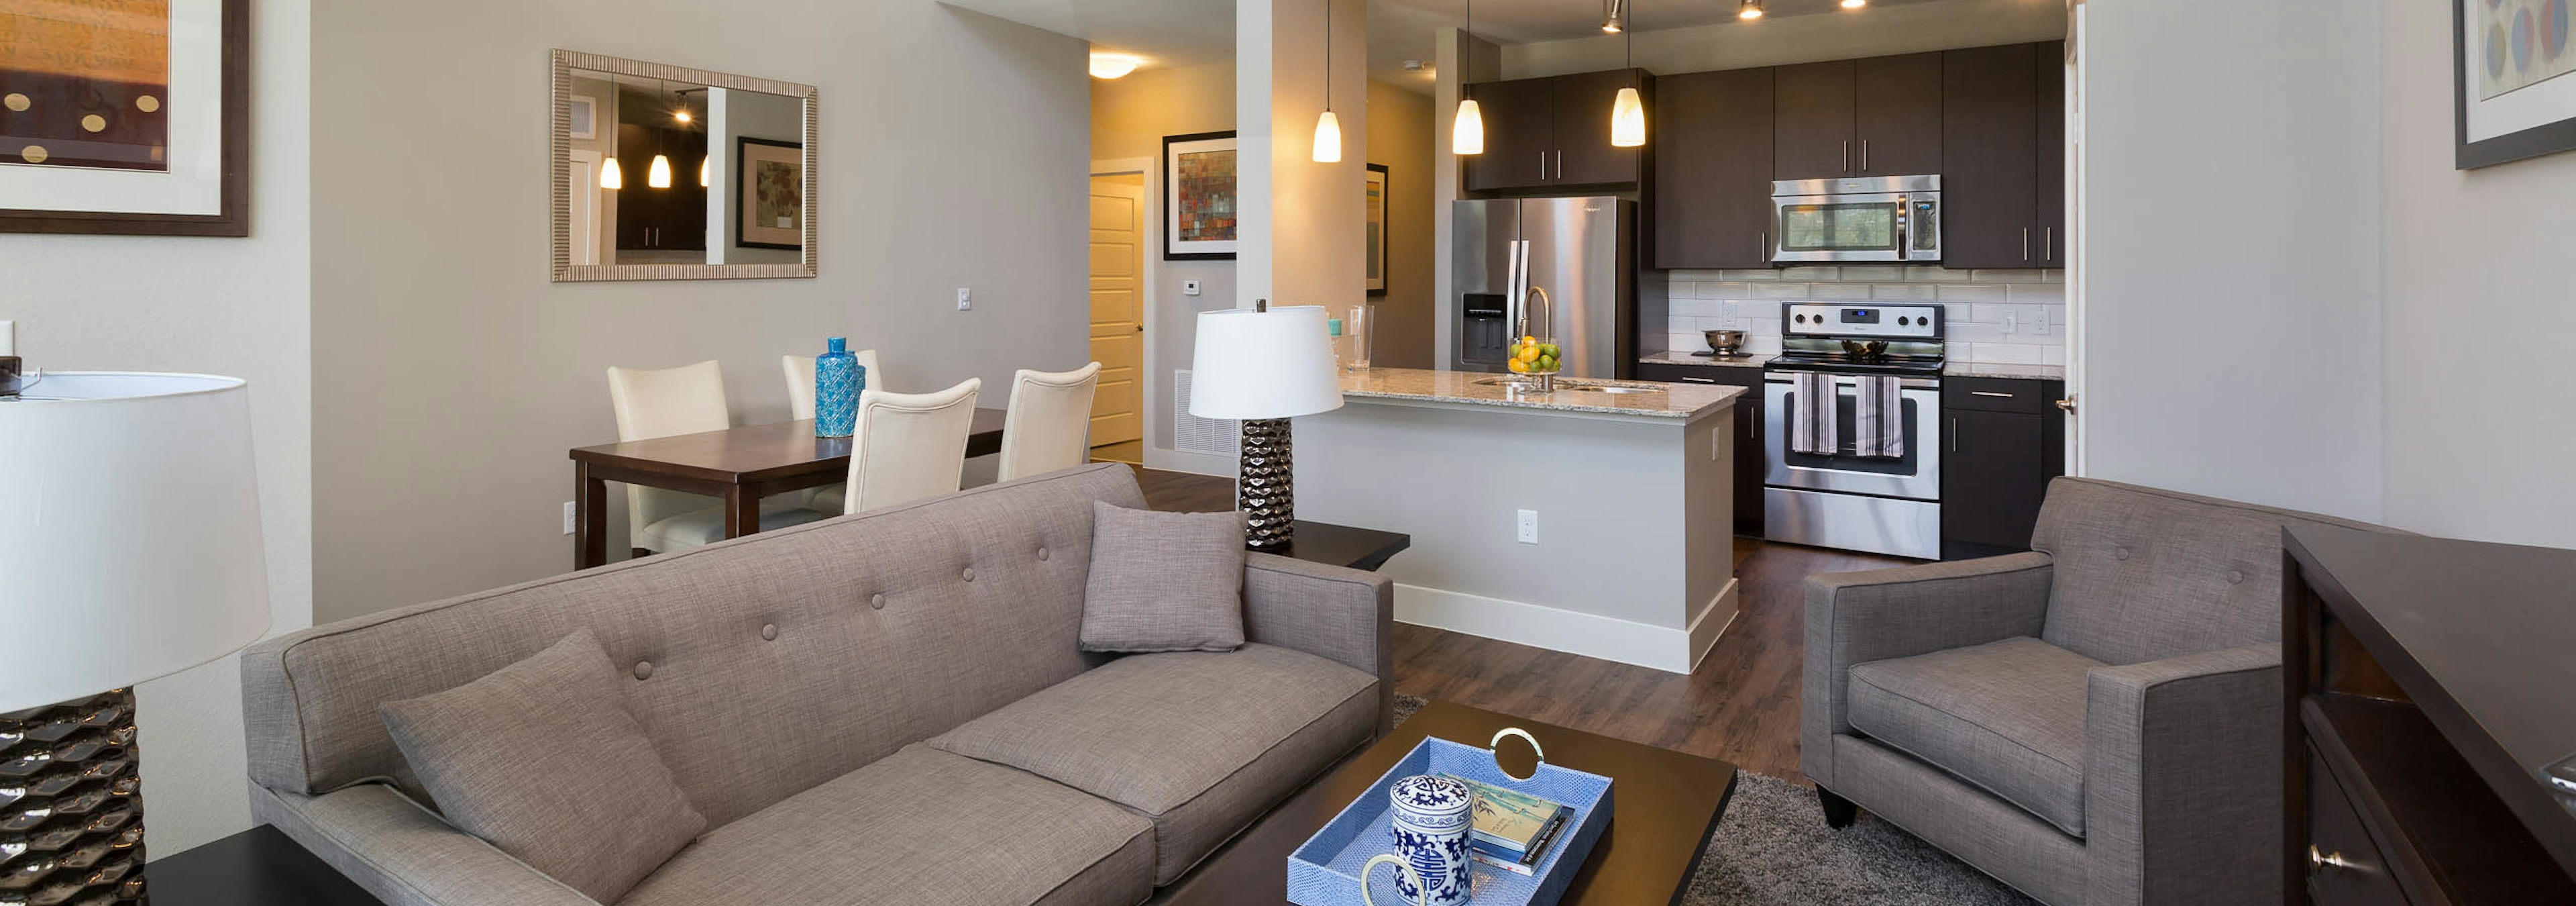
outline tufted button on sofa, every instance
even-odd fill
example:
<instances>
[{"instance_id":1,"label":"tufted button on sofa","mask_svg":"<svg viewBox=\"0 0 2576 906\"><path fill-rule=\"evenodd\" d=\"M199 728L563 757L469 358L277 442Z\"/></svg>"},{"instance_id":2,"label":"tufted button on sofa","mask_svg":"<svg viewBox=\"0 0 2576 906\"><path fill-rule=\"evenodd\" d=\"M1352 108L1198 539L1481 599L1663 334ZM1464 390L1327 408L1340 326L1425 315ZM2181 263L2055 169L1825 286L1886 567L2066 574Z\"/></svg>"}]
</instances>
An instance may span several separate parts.
<instances>
[{"instance_id":1,"label":"tufted button on sofa","mask_svg":"<svg viewBox=\"0 0 2576 906\"><path fill-rule=\"evenodd\" d=\"M1809 577L1806 595L1801 765L1819 793L1829 825L1847 826L1864 807L2051 906L2280 903L2281 537L2285 526L2324 524L2387 531L2335 518L2089 479L2059 478L2051 484L2029 552L1985 559Z\"/></svg>"},{"instance_id":2,"label":"tufted button on sofa","mask_svg":"<svg viewBox=\"0 0 2576 906\"><path fill-rule=\"evenodd\" d=\"M626 893L616 906L699 906L712 903L1135 906L1329 766L1388 730L1392 692L1391 584L1381 575L1251 553L1242 578L1247 644L1236 651L1094 656L1078 649L1094 501L1143 507L1130 467L1108 462L314 628L260 643L243 656L253 810L392 906L601 906L443 820L387 732L377 705L462 686L586 628L630 675L626 702L708 830ZM795 644L779 644L781 625L796 627Z\"/></svg>"}]
</instances>

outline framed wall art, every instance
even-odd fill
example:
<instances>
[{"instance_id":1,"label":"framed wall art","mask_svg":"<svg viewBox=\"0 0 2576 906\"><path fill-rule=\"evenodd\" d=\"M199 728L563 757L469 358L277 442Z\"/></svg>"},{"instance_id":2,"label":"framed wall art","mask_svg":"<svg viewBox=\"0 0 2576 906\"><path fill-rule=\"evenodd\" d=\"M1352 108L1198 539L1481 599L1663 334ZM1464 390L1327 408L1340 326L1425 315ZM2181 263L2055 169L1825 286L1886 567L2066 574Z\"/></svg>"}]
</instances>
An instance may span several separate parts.
<instances>
[{"instance_id":1,"label":"framed wall art","mask_svg":"<svg viewBox=\"0 0 2576 906\"><path fill-rule=\"evenodd\" d=\"M803 164L802 144L747 137L737 137L735 200L736 245L751 248L800 249L802 236Z\"/></svg>"},{"instance_id":2,"label":"framed wall art","mask_svg":"<svg viewBox=\"0 0 2576 906\"><path fill-rule=\"evenodd\" d=\"M1163 146L1165 239L1163 253L1165 260L1230 260L1237 256L1237 139L1234 131L1165 136Z\"/></svg>"},{"instance_id":3,"label":"framed wall art","mask_svg":"<svg viewBox=\"0 0 2576 906\"><path fill-rule=\"evenodd\" d=\"M2451 0L2454 6L2455 168L2470 169L2576 149L2576 74L2576 42L2571 41L2571 0Z\"/></svg>"},{"instance_id":4,"label":"framed wall art","mask_svg":"<svg viewBox=\"0 0 2576 906\"><path fill-rule=\"evenodd\" d=\"M1389 169L1385 164L1366 164L1365 198L1364 207L1366 243L1366 288L1369 295L1384 295L1388 289L1389 231L1387 220Z\"/></svg>"},{"instance_id":5,"label":"framed wall art","mask_svg":"<svg viewBox=\"0 0 2576 906\"><path fill-rule=\"evenodd\" d=\"M0 232L221 236L248 236L248 0L51 0L33 4L0 4Z\"/></svg>"}]
</instances>

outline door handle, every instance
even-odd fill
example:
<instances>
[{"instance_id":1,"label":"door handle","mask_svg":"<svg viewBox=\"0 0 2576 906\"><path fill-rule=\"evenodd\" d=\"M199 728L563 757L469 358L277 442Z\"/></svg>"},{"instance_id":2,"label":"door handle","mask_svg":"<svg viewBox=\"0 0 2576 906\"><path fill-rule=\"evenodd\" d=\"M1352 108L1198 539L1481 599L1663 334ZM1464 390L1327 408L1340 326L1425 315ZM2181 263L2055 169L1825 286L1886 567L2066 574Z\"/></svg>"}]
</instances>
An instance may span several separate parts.
<instances>
[{"instance_id":1,"label":"door handle","mask_svg":"<svg viewBox=\"0 0 2576 906\"><path fill-rule=\"evenodd\" d=\"M1849 139L1842 140L1841 148L1842 152L1841 165L1842 172L1851 172L1851 143Z\"/></svg>"},{"instance_id":2,"label":"door handle","mask_svg":"<svg viewBox=\"0 0 2576 906\"><path fill-rule=\"evenodd\" d=\"M2070 396L2069 398L2062 399L2055 401L2056 407L2065 412L2072 413L2076 411L2077 407L2077 403L2076 399Z\"/></svg>"},{"instance_id":3,"label":"door handle","mask_svg":"<svg viewBox=\"0 0 2576 906\"><path fill-rule=\"evenodd\" d=\"M1861 150L1860 157L1860 171L1865 173L1869 171L1869 142L1865 137L1861 142L1860 146Z\"/></svg>"}]
</instances>

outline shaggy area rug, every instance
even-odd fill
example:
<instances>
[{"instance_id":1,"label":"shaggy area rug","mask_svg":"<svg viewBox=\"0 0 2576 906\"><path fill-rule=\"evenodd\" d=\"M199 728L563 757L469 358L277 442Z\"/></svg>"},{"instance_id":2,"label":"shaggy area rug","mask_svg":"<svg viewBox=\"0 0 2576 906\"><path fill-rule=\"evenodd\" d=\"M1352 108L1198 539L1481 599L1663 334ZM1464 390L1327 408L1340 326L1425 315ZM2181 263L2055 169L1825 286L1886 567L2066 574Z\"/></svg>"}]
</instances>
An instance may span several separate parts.
<instances>
[{"instance_id":1,"label":"shaggy area rug","mask_svg":"<svg viewBox=\"0 0 2576 906\"><path fill-rule=\"evenodd\" d=\"M1685 906L1792 906L1796 904L1834 904L1838 906L2037 906L2036 902L1906 832L1866 813L1851 827L1837 832L1826 827L1813 789L1763 775L1741 773L1734 794L1681 902ZM1398 696L1395 711L1399 724L1425 703L1420 697Z\"/></svg>"}]
</instances>

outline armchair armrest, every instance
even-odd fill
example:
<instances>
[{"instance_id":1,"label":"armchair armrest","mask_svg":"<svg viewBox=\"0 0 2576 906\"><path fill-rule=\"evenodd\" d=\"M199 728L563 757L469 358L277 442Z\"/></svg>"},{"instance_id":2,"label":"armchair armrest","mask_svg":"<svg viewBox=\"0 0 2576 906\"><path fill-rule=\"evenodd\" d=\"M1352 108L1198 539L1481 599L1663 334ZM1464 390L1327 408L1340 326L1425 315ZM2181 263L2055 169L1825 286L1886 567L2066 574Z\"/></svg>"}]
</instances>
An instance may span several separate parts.
<instances>
[{"instance_id":1,"label":"armchair armrest","mask_svg":"<svg viewBox=\"0 0 2576 906\"><path fill-rule=\"evenodd\" d=\"M466 834L384 784L361 784L318 796L275 791L252 781L249 791L254 818L276 827L389 906L599 906L597 902L476 837Z\"/></svg>"},{"instance_id":2,"label":"armchair armrest","mask_svg":"<svg viewBox=\"0 0 2576 906\"><path fill-rule=\"evenodd\" d=\"M2085 768L2087 904L2147 904L2275 900L2283 882L2279 854L2283 674L2280 644L2269 642L2137 664L2096 668L2089 673Z\"/></svg>"},{"instance_id":3,"label":"armchair armrest","mask_svg":"<svg viewBox=\"0 0 2576 906\"><path fill-rule=\"evenodd\" d=\"M1807 578L1801 728L1801 769L1812 781L1832 785L1832 735L1849 731L1847 693L1849 668L1857 664L2040 634L2049 600L2053 561L2047 554L2033 553L1869 571L1814 575Z\"/></svg>"},{"instance_id":4,"label":"armchair armrest","mask_svg":"<svg viewBox=\"0 0 2576 906\"><path fill-rule=\"evenodd\" d=\"M1392 662L1392 581L1382 574L1304 561L1272 554L1248 553L1243 591L1246 640L1293 649L1333 660L1379 677L1380 699L1378 737L1391 730L1394 681Z\"/></svg>"}]
</instances>

